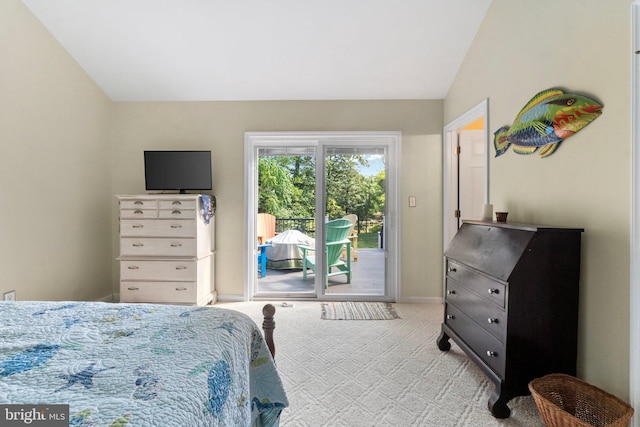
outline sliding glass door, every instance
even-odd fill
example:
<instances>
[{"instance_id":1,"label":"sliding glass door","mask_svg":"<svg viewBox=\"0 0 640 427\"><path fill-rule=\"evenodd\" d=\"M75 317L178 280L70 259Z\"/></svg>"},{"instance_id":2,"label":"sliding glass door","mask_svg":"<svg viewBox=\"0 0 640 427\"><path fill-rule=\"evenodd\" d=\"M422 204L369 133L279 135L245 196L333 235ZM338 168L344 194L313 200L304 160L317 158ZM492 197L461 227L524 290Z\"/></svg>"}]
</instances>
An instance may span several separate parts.
<instances>
[{"instance_id":1,"label":"sliding glass door","mask_svg":"<svg viewBox=\"0 0 640 427\"><path fill-rule=\"evenodd\" d=\"M358 133L336 134L292 134L250 133L245 136L245 157L250 167L246 174L247 236L247 292L250 299L300 299L304 298L354 300L377 300L394 301L399 280L397 241L397 175L396 162L400 135L395 133L372 134Z\"/></svg>"}]
</instances>

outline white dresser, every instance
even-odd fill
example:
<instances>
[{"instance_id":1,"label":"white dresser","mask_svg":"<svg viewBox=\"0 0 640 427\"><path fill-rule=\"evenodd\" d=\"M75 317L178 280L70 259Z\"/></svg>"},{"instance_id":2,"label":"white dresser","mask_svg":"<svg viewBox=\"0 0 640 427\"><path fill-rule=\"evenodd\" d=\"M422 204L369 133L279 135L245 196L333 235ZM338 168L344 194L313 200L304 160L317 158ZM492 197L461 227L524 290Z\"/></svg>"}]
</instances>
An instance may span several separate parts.
<instances>
[{"instance_id":1,"label":"white dresser","mask_svg":"<svg viewBox=\"0 0 640 427\"><path fill-rule=\"evenodd\" d=\"M207 224L203 215L203 201L201 196L196 194L171 194L167 195L145 195L117 196L119 200L120 233L120 301L196 305L204 305L217 301L214 283L214 246L215 214Z\"/></svg>"}]
</instances>

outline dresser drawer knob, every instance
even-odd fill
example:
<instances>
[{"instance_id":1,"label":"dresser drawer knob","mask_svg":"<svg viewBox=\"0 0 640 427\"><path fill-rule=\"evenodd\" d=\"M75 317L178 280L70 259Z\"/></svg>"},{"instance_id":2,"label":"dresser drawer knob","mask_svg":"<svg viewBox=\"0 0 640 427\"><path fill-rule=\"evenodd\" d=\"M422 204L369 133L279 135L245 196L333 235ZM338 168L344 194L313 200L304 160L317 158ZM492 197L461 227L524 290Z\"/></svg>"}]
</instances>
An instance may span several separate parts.
<instances>
[{"instance_id":1,"label":"dresser drawer knob","mask_svg":"<svg viewBox=\"0 0 640 427\"><path fill-rule=\"evenodd\" d=\"M173 229L178 229L182 228L182 225L178 224L172 224L171 227Z\"/></svg>"},{"instance_id":2,"label":"dresser drawer knob","mask_svg":"<svg viewBox=\"0 0 640 427\"><path fill-rule=\"evenodd\" d=\"M455 318L455 316L453 315L447 315L446 318L450 320L454 320Z\"/></svg>"},{"instance_id":3,"label":"dresser drawer knob","mask_svg":"<svg viewBox=\"0 0 640 427\"><path fill-rule=\"evenodd\" d=\"M136 270L140 268L137 266L128 266L128 269L131 270Z\"/></svg>"},{"instance_id":4,"label":"dresser drawer knob","mask_svg":"<svg viewBox=\"0 0 640 427\"><path fill-rule=\"evenodd\" d=\"M499 323L498 319L496 318L488 318L488 323L491 324L495 324Z\"/></svg>"},{"instance_id":5,"label":"dresser drawer knob","mask_svg":"<svg viewBox=\"0 0 640 427\"><path fill-rule=\"evenodd\" d=\"M172 213L172 215L180 215L183 213L179 210L173 210Z\"/></svg>"},{"instance_id":6,"label":"dresser drawer knob","mask_svg":"<svg viewBox=\"0 0 640 427\"><path fill-rule=\"evenodd\" d=\"M458 270L454 267L449 267L448 270L448 272L455 272Z\"/></svg>"},{"instance_id":7,"label":"dresser drawer knob","mask_svg":"<svg viewBox=\"0 0 640 427\"><path fill-rule=\"evenodd\" d=\"M456 291L454 290L447 290L447 294L450 295L455 295L456 293Z\"/></svg>"},{"instance_id":8,"label":"dresser drawer knob","mask_svg":"<svg viewBox=\"0 0 640 427\"><path fill-rule=\"evenodd\" d=\"M498 356L497 352L491 351L487 351L487 356L492 357L496 357Z\"/></svg>"},{"instance_id":9,"label":"dresser drawer knob","mask_svg":"<svg viewBox=\"0 0 640 427\"><path fill-rule=\"evenodd\" d=\"M135 229L138 228L144 228L144 225L140 224L135 224L131 227Z\"/></svg>"},{"instance_id":10,"label":"dresser drawer knob","mask_svg":"<svg viewBox=\"0 0 640 427\"><path fill-rule=\"evenodd\" d=\"M140 289L137 287L128 287L128 290L132 291L136 291Z\"/></svg>"},{"instance_id":11,"label":"dresser drawer knob","mask_svg":"<svg viewBox=\"0 0 640 427\"><path fill-rule=\"evenodd\" d=\"M132 246L135 247L142 247L145 245L142 243L133 243Z\"/></svg>"},{"instance_id":12,"label":"dresser drawer knob","mask_svg":"<svg viewBox=\"0 0 640 427\"><path fill-rule=\"evenodd\" d=\"M183 245L180 243L173 243L172 242L171 247L180 247Z\"/></svg>"},{"instance_id":13,"label":"dresser drawer knob","mask_svg":"<svg viewBox=\"0 0 640 427\"><path fill-rule=\"evenodd\" d=\"M176 266L176 268L174 269L179 270L185 270L189 267L185 266Z\"/></svg>"},{"instance_id":14,"label":"dresser drawer knob","mask_svg":"<svg viewBox=\"0 0 640 427\"><path fill-rule=\"evenodd\" d=\"M175 289L177 290L175 291L185 291L188 289L185 287L180 287Z\"/></svg>"},{"instance_id":15,"label":"dresser drawer knob","mask_svg":"<svg viewBox=\"0 0 640 427\"><path fill-rule=\"evenodd\" d=\"M489 294L499 294L499 289L495 288L489 288L488 291Z\"/></svg>"}]
</instances>

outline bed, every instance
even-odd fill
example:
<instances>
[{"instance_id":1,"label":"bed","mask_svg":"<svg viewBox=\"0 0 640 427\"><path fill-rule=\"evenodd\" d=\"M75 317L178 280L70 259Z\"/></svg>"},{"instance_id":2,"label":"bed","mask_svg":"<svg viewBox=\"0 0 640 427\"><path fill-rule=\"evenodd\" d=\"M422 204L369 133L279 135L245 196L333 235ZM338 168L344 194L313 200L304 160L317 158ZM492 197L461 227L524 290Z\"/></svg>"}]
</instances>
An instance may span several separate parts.
<instances>
[{"instance_id":1,"label":"bed","mask_svg":"<svg viewBox=\"0 0 640 427\"><path fill-rule=\"evenodd\" d=\"M265 339L256 325L247 315L223 308L136 304L119 304L92 302L0 302L0 405L14 404L29 405L69 405L69 426L278 426L281 411L289 404L273 360L273 306L265 306Z\"/></svg>"}]
</instances>

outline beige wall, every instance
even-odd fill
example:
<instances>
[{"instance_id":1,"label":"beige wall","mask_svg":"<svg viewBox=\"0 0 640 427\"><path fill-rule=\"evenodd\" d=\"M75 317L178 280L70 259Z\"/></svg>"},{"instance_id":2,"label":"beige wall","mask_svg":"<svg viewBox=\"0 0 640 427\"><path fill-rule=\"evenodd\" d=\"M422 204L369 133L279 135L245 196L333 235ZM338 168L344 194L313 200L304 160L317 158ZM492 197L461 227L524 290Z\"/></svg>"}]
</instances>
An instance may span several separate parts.
<instances>
[{"instance_id":1,"label":"beige wall","mask_svg":"<svg viewBox=\"0 0 640 427\"><path fill-rule=\"evenodd\" d=\"M207 148L214 152L214 190L219 200L216 277L219 293L231 296L241 295L243 288L242 236L243 232L243 136L245 131L327 131L398 130L403 132L401 176L403 283L402 298L415 301L440 295L441 269L441 149L442 101L203 102L183 103L112 103L51 35L19 0L0 1L0 55L8 66L0 67L0 141L3 147L0 162L2 204L0 256L4 272L0 293L16 289L18 299L98 299L118 291L117 244L117 203L114 195L144 192L142 152L145 148ZM405 202L410 194L417 197L417 207L409 209Z\"/></svg>"},{"instance_id":2,"label":"beige wall","mask_svg":"<svg viewBox=\"0 0 640 427\"><path fill-rule=\"evenodd\" d=\"M0 144L0 261L2 274L0 293L16 290L17 299L98 299L111 294L111 224L110 205L111 183L110 116L112 103L19 0L1 0L0 5Z\"/></svg>"},{"instance_id":3,"label":"beige wall","mask_svg":"<svg viewBox=\"0 0 640 427\"><path fill-rule=\"evenodd\" d=\"M491 134L504 125L510 125L521 108L537 92L552 86L593 96L604 104L603 116L563 143L552 156L542 160L538 155L518 156L511 150L490 162L490 194L495 210L509 210L509 221L584 227L580 295L578 375L614 394L627 398L629 385L629 270L631 169L630 164L630 0L573 0L559 1L494 0L445 102L444 114L447 123L485 98L489 98Z\"/></svg>"},{"instance_id":4,"label":"beige wall","mask_svg":"<svg viewBox=\"0 0 640 427\"><path fill-rule=\"evenodd\" d=\"M221 296L241 296L243 292L244 178L244 131L403 131L402 192L400 196L403 204L401 244L403 261L403 297L416 299L439 296L441 292L441 194L442 178L441 155L442 101L289 101L285 102L205 102L117 103L115 107L113 190L115 194L144 193L143 149L211 149L213 161L213 190L218 202L216 225L216 287ZM417 197L418 207L409 209L405 202L410 194ZM117 204L115 198L112 202L114 229L117 223ZM118 271L114 264L114 293L117 289ZM425 270L425 259L429 265L430 270ZM114 257L118 248L114 243Z\"/></svg>"},{"instance_id":5,"label":"beige wall","mask_svg":"<svg viewBox=\"0 0 640 427\"><path fill-rule=\"evenodd\" d=\"M438 135L419 136L403 135L402 173L400 201L402 212L401 248L402 252L402 289L400 301L420 301L420 298L428 298L432 302L442 297L443 271L443 256L442 201L443 197L442 138L442 126ZM416 196L416 208L408 207L408 196Z\"/></svg>"}]
</instances>

